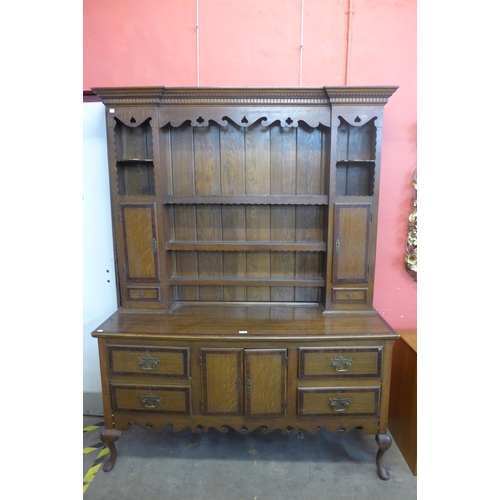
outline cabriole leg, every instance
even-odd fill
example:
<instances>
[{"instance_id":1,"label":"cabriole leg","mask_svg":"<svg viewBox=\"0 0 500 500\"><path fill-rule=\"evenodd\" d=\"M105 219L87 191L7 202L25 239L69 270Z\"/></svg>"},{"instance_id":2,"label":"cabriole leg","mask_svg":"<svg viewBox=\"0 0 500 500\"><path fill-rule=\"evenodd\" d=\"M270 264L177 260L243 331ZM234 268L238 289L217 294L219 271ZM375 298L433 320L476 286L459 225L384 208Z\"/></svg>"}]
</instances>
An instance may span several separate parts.
<instances>
[{"instance_id":1,"label":"cabriole leg","mask_svg":"<svg viewBox=\"0 0 500 500\"><path fill-rule=\"evenodd\" d=\"M110 452L110 457L108 461L104 464L103 469L106 473L113 469L117 456L117 451L114 443L121 437L122 431L108 429L104 429L101 433L100 437L102 442L109 448Z\"/></svg>"},{"instance_id":2,"label":"cabriole leg","mask_svg":"<svg viewBox=\"0 0 500 500\"><path fill-rule=\"evenodd\" d=\"M379 447L376 457L376 464L379 477L383 480L388 480L390 476L389 472L387 470L383 465L382 460L384 453L389 449L392 444L392 439L389 434L377 434L375 437L377 443Z\"/></svg>"}]
</instances>

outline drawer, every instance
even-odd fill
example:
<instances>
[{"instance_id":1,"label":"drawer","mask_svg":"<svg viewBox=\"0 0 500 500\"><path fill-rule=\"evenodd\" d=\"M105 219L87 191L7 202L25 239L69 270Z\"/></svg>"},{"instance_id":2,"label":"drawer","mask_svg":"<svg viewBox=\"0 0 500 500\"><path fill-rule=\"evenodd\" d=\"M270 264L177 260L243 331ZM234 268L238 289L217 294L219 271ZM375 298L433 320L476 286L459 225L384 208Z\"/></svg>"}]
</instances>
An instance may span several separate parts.
<instances>
[{"instance_id":1,"label":"drawer","mask_svg":"<svg viewBox=\"0 0 500 500\"><path fill-rule=\"evenodd\" d=\"M182 414L191 414L191 388L186 386L176 386L172 387L164 386L157 386L117 385L111 384L111 391L114 411L123 410L138 410Z\"/></svg>"},{"instance_id":2,"label":"drawer","mask_svg":"<svg viewBox=\"0 0 500 500\"><path fill-rule=\"evenodd\" d=\"M367 299L367 289L363 288L364 289L333 289L333 301L337 302L356 303L365 303Z\"/></svg>"},{"instance_id":3,"label":"drawer","mask_svg":"<svg viewBox=\"0 0 500 500\"><path fill-rule=\"evenodd\" d=\"M109 364L111 373L116 374L152 374L165 376L175 378L182 378L189 379L189 348L185 347L162 348L154 347L126 346L109 346Z\"/></svg>"},{"instance_id":4,"label":"drawer","mask_svg":"<svg viewBox=\"0 0 500 500\"><path fill-rule=\"evenodd\" d=\"M160 301L160 287L127 287L128 300L134 301Z\"/></svg>"},{"instance_id":5,"label":"drawer","mask_svg":"<svg viewBox=\"0 0 500 500\"><path fill-rule=\"evenodd\" d=\"M380 386L375 387L358 387L298 388L298 416L325 416L329 415L360 416L376 416L379 412Z\"/></svg>"},{"instance_id":6,"label":"drawer","mask_svg":"<svg viewBox=\"0 0 500 500\"><path fill-rule=\"evenodd\" d=\"M381 373L382 357L382 347L365 347L361 348L351 347L341 347L337 348L299 348L299 379L337 378L350 377L380 377Z\"/></svg>"}]
</instances>

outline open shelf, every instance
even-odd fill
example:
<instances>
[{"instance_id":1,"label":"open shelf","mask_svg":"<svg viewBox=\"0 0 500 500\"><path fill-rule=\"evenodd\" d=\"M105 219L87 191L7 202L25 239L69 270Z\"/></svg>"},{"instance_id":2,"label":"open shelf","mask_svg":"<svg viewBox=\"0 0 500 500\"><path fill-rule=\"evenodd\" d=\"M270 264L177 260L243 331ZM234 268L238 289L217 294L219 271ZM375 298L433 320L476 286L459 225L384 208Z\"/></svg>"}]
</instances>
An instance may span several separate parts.
<instances>
[{"instance_id":1,"label":"open shelf","mask_svg":"<svg viewBox=\"0 0 500 500\"><path fill-rule=\"evenodd\" d=\"M345 161L337 162L336 169L336 196L373 196L374 192L374 182L375 162L369 161L363 161L357 160L355 161Z\"/></svg>"},{"instance_id":2,"label":"open shelf","mask_svg":"<svg viewBox=\"0 0 500 500\"><path fill-rule=\"evenodd\" d=\"M336 179L336 183L335 196L374 196L376 153L376 128L373 119L363 125L352 125L340 116L340 126L338 127L337 138Z\"/></svg>"},{"instance_id":3,"label":"open shelf","mask_svg":"<svg viewBox=\"0 0 500 500\"><path fill-rule=\"evenodd\" d=\"M284 252L300 251L305 252L326 252L326 242L263 242L241 242L219 241L215 242L203 241L167 241L165 244L165 250L198 251L240 251L238 252L251 251Z\"/></svg>"},{"instance_id":4,"label":"open shelf","mask_svg":"<svg viewBox=\"0 0 500 500\"><path fill-rule=\"evenodd\" d=\"M118 192L120 196L155 196L155 188L153 164L152 160L142 160L134 159L132 160L121 160L117 162Z\"/></svg>"},{"instance_id":5,"label":"open shelf","mask_svg":"<svg viewBox=\"0 0 500 500\"><path fill-rule=\"evenodd\" d=\"M217 286L264 286L287 287L301 286L304 287L325 287L325 280L321 278L276 278L222 277L170 277L168 281L170 285L175 285L190 286L199 285L206 286L210 285Z\"/></svg>"},{"instance_id":6,"label":"open shelf","mask_svg":"<svg viewBox=\"0 0 500 500\"><path fill-rule=\"evenodd\" d=\"M195 195L181 196L168 195L163 197L163 204L230 204L253 205L328 205L328 195L224 195L202 196Z\"/></svg>"}]
</instances>

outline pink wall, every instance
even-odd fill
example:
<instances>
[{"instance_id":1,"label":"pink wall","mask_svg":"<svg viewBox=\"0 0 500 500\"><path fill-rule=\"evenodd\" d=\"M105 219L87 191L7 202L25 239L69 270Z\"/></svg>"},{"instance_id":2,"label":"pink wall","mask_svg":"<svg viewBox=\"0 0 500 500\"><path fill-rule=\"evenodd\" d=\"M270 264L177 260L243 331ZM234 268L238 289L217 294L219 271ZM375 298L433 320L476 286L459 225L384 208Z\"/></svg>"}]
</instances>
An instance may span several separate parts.
<instances>
[{"instance_id":1,"label":"pink wall","mask_svg":"<svg viewBox=\"0 0 500 500\"><path fill-rule=\"evenodd\" d=\"M416 162L416 0L270 0L198 0L198 46L196 30L196 0L84 0L84 90L99 86L197 86L263 86L388 85L400 86L385 108L379 225L375 286L375 307L395 329L416 329L417 319L417 286L404 267L407 219L412 209L413 190L411 181ZM349 9L351 13L350 38L348 34Z\"/></svg>"}]
</instances>

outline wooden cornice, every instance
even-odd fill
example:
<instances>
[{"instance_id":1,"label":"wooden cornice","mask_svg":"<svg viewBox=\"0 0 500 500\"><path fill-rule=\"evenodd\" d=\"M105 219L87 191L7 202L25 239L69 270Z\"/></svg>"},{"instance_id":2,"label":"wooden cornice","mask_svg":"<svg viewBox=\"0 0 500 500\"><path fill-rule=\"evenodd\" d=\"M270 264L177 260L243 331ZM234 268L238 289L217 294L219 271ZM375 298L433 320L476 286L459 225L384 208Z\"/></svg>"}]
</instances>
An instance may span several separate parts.
<instances>
[{"instance_id":1,"label":"wooden cornice","mask_svg":"<svg viewBox=\"0 0 500 500\"><path fill-rule=\"evenodd\" d=\"M399 87L397 86L375 86L371 87L363 86L344 86L342 87L324 87L325 91L327 94L331 104L352 104L356 105L363 104L369 105L378 104L386 104L388 100Z\"/></svg>"},{"instance_id":2,"label":"wooden cornice","mask_svg":"<svg viewBox=\"0 0 500 500\"><path fill-rule=\"evenodd\" d=\"M258 105L281 106L323 106L331 104L385 104L398 87L394 86L370 87L323 87L319 88L277 87L256 87L252 88L236 87L188 87L170 88L158 86L159 87L128 87L92 88L93 93L99 97L105 105L141 105L148 104L152 105L199 106L254 106Z\"/></svg>"}]
</instances>

